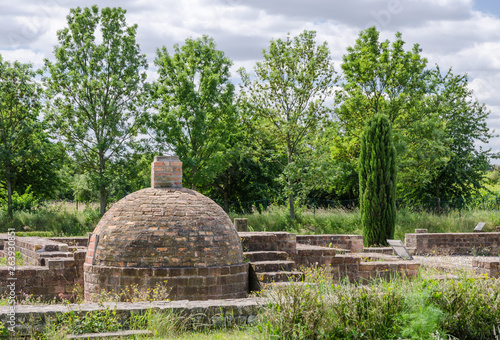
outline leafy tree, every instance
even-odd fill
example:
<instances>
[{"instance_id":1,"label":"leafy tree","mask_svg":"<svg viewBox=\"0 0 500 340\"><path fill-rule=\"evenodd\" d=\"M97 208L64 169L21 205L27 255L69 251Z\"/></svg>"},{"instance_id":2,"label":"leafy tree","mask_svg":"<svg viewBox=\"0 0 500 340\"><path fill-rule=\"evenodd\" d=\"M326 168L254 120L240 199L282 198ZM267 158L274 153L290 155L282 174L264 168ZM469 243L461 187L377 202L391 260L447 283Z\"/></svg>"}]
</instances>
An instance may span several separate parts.
<instances>
[{"instance_id":1,"label":"leafy tree","mask_svg":"<svg viewBox=\"0 0 500 340\"><path fill-rule=\"evenodd\" d=\"M158 100L157 104L158 114L153 117L152 122L153 134L157 142L165 144L170 144L170 148L179 156L183 163L184 182L194 188L208 184L219 173L225 170L229 164L225 152L227 144L237 119L234 106L234 86L230 80L230 69L232 62L222 51L218 50L212 38L205 36L198 39L186 39L184 46L174 45L174 54L170 54L165 47L157 51L155 63L158 67L159 76L155 89L155 95Z\"/></svg>"},{"instance_id":2,"label":"leafy tree","mask_svg":"<svg viewBox=\"0 0 500 340\"><path fill-rule=\"evenodd\" d=\"M439 168L436 177L424 188L420 196L428 199L433 198L440 200L452 200L461 197L468 199L481 188L484 174L490 167L488 156L488 151L474 145L477 140L487 144L492 135L488 128L486 120L490 112L485 106L472 97L473 93L468 87L468 75L453 75L451 69L443 75L438 68L433 73L435 86L430 97L430 102L445 125L446 146L451 152L448 162Z\"/></svg>"},{"instance_id":3,"label":"leafy tree","mask_svg":"<svg viewBox=\"0 0 500 340\"><path fill-rule=\"evenodd\" d=\"M396 158L393 144L391 123L385 115L377 114L368 121L361 137L360 146L359 183L360 193L361 221L365 245L387 245L386 239L393 239L395 229L396 207Z\"/></svg>"},{"instance_id":4,"label":"leafy tree","mask_svg":"<svg viewBox=\"0 0 500 340\"><path fill-rule=\"evenodd\" d=\"M127 26L125 18L126 11L120 8L103 8L100 12L97 6L72 9L67 17L68 27L58 31L58 44L55 48L55 63L45 59L46 68L51 77L44 78L52 96L48 107L47 120L65 143L78 165L90 174L99 191L100 205L100 213L105 214L107 199L107 187L110 181L108 163L119 158L126 149L128 144L137 133L140 119L144 113L145 84L147 63L136 42L137 25Z\"/></svg>"},{"instance_id":5,"label":"leafy tree","mask_svg":"<svg viewBox=\"0 0 500 340\"><path fill-rule=\"evenodd\" d=\"M2 170L0 176L2 186L7 192L7 209L9 216L12 216L12 196L16 182L19 178L22 166L25 170L27 161L36 157L39 146L44 133L38 118L41 107L43 92L35 80L36 73L31 69L31 65L17 62L11 63L4 61L0 55L0 164Z\"/></svg>"},{"instance_id":6,"label":"leafy tree","mask_svg":"<svg viewBox=\"0 0 500 340\"><path fill-rule=\"evenodd\" d=\"M345 175L341 182L348 182L358 170L360 147L359 137L367 120L378 113L385 113L393 126L394 141L399 160L401 192L412 193L430 183L437 173L437 169L447 162L449 155L445 142L444 125L435 112L435 106L428 102L428 96L430 92L430 71L426 70L427 59L420 57L421 49L416 43L410 51L405 51L401 34L397 32L395 41L391 43L387 40L379 43L379 32L373 27L361 32L354 46L348 48L348 53L343 56L342 68L344 77L342 88L337 98L338 108L336 112L337 122L332 152L332 157L341 164L342 171ZM353 192L357 190L345 188Z\"/></svg>"},{"instance_id":7,"label":"leafy tree","mask_svg":"<svg viewBox=\"0 0 500 340\"><path fill-rule=\"evenodd\" d=\"M277 146L279 152L286 155L286 160L283 164L283 175L286 183L285 193L288 198L291 219L295 218L294 200L303 167L300 163L301 158L307 150L307 141L331 111L324 103L332 94L336 78L327 43L317 45L315 41L316 32L312 31L305 31L292 39L289 35L286 40L271 40L269 49L263 52L264 61L257 63L254 69L255 77L253 81L244 70L239 70L243 80L243 93L253 112L254 121Z\"/></svg>"},{"instance_id":8,"label":"leafy tree","mask_svg":"<svg viewBox=\"0 0 500 340\"><path fill-rule=\"evenodd\" d=\"M209 196L218 201L222 201L224 209L227 213L230 209L239 213L251 213L253 206L261 207L261 205L265 207L276 199L282 188L276 180L282 170L278 163L271 161L267 161L266 157L258 157L259 149L263 147L268 151L273 150L274 146L272 141L268 141L265 146L262 139L256 137L259 131L255 131L254 126L246 124L241 118L238 125L233 128L233 134L231 135L226 154L227 159L231 165L222 172L218 173L208 187L204 188Z\"/></svg>"}]
</instances>

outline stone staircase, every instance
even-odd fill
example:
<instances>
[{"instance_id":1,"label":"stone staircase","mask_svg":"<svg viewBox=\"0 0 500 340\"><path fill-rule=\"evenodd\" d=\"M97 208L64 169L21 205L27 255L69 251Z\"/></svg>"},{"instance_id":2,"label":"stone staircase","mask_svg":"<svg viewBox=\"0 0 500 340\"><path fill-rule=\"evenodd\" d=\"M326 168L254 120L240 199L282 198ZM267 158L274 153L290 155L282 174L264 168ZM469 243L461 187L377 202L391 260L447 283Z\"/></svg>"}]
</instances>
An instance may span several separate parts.
<instances>
[{"instance_id":1,"label":"stone staircase","mask_svg":"<svg viewBox=\"0 0 500 340\"><path fill-rule=\"evenodd\" d=\"M260 285L273 283L295 281L300 281L303 277L303 273L296 270L296 264L294 259L296 252L296 240L294 234L283 232L266 233L244 232L240 232L239 235L242 241L245 260L249 262L254 275L255 283L251 285L253 290L258 290Z\"/></svg>"}]
</instances>

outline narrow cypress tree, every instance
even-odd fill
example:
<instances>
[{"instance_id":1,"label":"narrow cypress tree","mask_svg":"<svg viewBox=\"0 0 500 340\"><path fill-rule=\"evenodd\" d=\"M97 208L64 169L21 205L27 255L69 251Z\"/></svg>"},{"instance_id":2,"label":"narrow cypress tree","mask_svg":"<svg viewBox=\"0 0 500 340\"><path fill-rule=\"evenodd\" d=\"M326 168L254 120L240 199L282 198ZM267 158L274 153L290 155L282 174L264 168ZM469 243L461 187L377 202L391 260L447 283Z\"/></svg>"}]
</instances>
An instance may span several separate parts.
<instances>
[{"instance_id":1,"label":"narrow cypress tree","mask_svg":"<svg viewBox=\"0 0 500 340\"><path fill-rule=\"evenodd\" d=\"M395 150L393 144L391 123L385 115L379 114L371 118L365 126L361 139L361 149L359 165L359 181L361 216L361 220L365 246L376 245L387 245L386 240L394 237L396 210L395 198L396 180L396 163Z\"/></svg>"}]
</instances>

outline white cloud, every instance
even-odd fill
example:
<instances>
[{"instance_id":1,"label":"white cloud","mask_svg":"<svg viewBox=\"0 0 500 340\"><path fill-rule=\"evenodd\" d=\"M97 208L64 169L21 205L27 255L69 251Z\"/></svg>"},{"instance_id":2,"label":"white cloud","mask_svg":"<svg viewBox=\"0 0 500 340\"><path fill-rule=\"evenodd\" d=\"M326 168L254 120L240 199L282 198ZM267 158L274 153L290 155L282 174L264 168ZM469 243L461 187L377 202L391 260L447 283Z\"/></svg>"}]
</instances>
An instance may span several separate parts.
<instances>
[{"instance_id":1,"label":"white cloud","mask_svg":"<svg viewBox=\"0 0 500 340\"><path fill-rule=\"evenodd\" d=\"M381 39L394 40L394 34L400 30L409 50L415 43L420 44L424 56L428 58L430 68L437 62L443 71L452 66L455 74L468 73L471 79L470 86L477 98L488 105L492 113L488 122L490 127L500 131L500 80L500 18L477 10L472 0L355 0L347 1L313 0L306 1L292 0L167 0L163 1L143 0L122 0L119 5L127 10L127 24L138 24L138 42L149 61L148 79L156 79L153 62L156 48L166 46L170 51L175 43L182 44L187 37L198 37L204 34L213 37L218 47L234 60L234 65L231 69L233 77L237 82L236 70L241 66L251 71L255 62L261 59L262 53L272 38L284 38L288 32L295 36L305 29L317 30L317 42L327 41L330 47L336 70L340 72L340 61L348 46L353 46L360 30L375 24L381 32ZM24 0L21 2L5 2L0 5L0 52L4 59L33 63L37 67L42 67L44 58L53 59L53 48L57 41L56 32L66 26L66 18L71 7L88 6L90 2L83 0ZM118 2L109 0L95 0L99 7L116 6ZM490 143L500 151L500 137Z\"/></svg>"}]
</instances>

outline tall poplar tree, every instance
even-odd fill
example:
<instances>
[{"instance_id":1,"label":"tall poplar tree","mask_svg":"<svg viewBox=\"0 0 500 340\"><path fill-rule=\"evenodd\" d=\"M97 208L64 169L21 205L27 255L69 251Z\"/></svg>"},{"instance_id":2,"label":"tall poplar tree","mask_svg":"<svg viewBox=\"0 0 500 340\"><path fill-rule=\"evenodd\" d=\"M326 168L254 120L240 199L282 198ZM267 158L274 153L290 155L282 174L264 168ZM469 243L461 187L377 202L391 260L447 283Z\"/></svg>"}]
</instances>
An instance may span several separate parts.
<instances>
[{"instance_id":1,"label":"tall poplar tree","mask_svg":"<svg viewBox=\"0 0 500 340\"><path fill-rule=\"evenodd\" d=\"M393 145L391 124L387 116L378 113L368 121L361 137L360 149L359 179L361 214L361 219L365 245L387 245L386 239L393 239L395 229L396 207L396 162L395 149Z\"/></svg>"},{"instance_id":2,"label":"tall poplar tree","mask_svg":"<svg viewBox=\"0 0 500 340\"><path fill-rule=\"evenodd\" d=\"M137 25L127 26L125 16L126 10L119 8L104 8L100 11L95 5L90 8L80 8L72 9L67 17L68 27L57 32L59 44L54 49L56 62L45 60L46 68L50 76L44 79L52 97L48 107L47 120L65 143L80 167L90 174L99 191L101 215L106 211L107 199L107 188L111 180L109 162L119 158L127 149L127 144L132 141L138 130L138 122L145 111L143 102L147 63L145 55L141 54L136 39Z\"/></svg>"}]
</instances>

